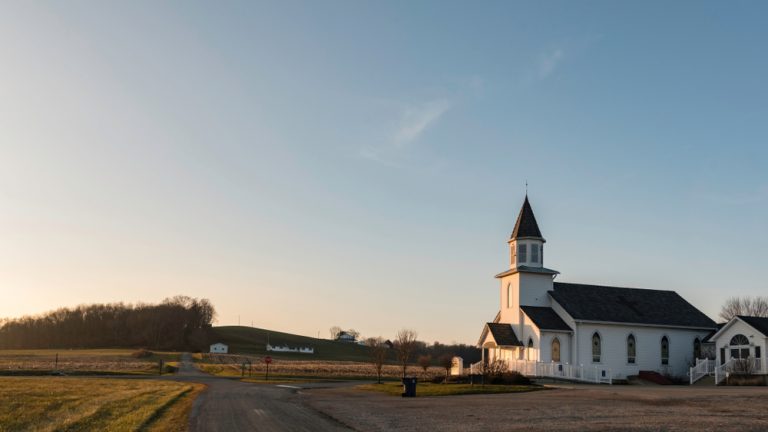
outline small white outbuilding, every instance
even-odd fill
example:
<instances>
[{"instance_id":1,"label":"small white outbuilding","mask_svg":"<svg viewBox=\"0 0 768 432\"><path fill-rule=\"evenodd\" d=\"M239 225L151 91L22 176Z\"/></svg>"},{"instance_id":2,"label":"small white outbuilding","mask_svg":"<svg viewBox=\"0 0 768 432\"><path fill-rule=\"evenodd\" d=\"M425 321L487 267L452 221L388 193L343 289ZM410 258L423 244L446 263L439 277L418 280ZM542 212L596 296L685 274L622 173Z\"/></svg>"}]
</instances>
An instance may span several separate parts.
<instances>
[{"instance_id":1,"label":"small white outbuilding","mask_svg":"<svg viewBox=\"0 0 768 432\"><path fill-rule=\"evenodd\" d=\"M216 343L211 345L210 346L210 353L215 353L224 354L228 353L228 347L226 344L220 343Z\"/></svg>"}]
</instances>

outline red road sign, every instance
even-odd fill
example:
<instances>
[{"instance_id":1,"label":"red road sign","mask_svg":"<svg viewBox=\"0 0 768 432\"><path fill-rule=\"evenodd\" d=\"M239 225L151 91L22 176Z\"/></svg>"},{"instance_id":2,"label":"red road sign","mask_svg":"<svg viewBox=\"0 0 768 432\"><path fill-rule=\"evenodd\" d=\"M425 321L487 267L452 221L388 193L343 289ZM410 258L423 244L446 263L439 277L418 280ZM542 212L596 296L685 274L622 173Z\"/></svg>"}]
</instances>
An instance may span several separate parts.
<instances>
[{"instance_id":1,"label":"red road sign","mask_svg":"<svg viewBox=\"0 0 768 432\"><path fill-rule=\"evenodd\" d=\"M267 356L264 358L264 362L267 364L269 364L273 361L272 360L271 356Z\"/></svg>"}]
</instances>

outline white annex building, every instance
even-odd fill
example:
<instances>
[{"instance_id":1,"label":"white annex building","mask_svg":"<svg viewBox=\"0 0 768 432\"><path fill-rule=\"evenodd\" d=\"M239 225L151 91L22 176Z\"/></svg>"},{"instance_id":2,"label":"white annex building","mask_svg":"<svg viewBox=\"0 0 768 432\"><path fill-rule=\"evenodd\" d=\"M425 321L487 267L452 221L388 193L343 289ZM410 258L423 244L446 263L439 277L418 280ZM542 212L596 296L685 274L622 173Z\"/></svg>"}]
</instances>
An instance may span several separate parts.
<instances>
[{"instance_id":1,"label":"white annex building","mask_svg":"<svg viewBox=\"0 0 768 432\"><path fill-rule=\"evenodd\" d=\"M484 326L478 343L483 352L483 362L488 363L498 359L505 360L511 369L527 375L560 377L577 380L608 383L644 372L684 378L689 374L689 369L702 355L703 345L711 346L708 339L717 329L715 322L673 291L627 288L555 282L558 272L544 266L544 240L537 223L527 195L509 241L510 267L496 276L500 283L500 307L495 319Z\"/></svg>"},{"instance_id":2,"label":"white annex building","mask_svg":"<svg viewBox=\"0 0 768 432\"><path fill-rule=\"evenodd\" d=\"M226 344L220 343L215 343L211 345L210 346L210 353L220 353L224 354L228 353L228 347Z\"/></svg>"},{"instance_id":3,"label":"white annex building","mask_svg":"<svg viewBox=\"0 0 768 432\"><path fill-rule=\"evenodd\" d=\"M756 375L765 375L768 370L768 361L766 361L765 353L768 346L768 318L737 315L721 327L710 339L714 343L716 356L715 383L718 384L727 378L730 373Z\"/></svg>"}]
</instances>

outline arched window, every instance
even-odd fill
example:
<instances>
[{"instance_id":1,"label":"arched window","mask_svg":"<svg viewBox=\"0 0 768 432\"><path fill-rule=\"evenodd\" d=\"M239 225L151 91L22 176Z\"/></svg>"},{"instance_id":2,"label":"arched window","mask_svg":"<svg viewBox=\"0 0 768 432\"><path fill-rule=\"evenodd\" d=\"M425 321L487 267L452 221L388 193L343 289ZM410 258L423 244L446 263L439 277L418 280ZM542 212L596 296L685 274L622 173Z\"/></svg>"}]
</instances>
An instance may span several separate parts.
<instances>
[{"instance_id":1,"label":"arched window","mask_svg":"<svg viewBox=\"0 0 768 432\"><path fill-rule=\"evenodd\" d=\"M730 350L731 358L742 359L746 359L750 357L749 339L742 334L737 334L730 340L730 344L731 348Z\"/></svg>"},{"instance_id":2,"label":"arched window","mask_svg":"<svg viewBox=\"0 0 768 432\"><path fill-rule=\"evenodd\" d=\"M592 361L595 363L599 363L601 360L601 339L599 333L595 332L592 337Z\"/></svg>"},{"instance_id":3,"label":"arched window","mask_svg":"<svg viewBox=\"0 0 768 432\"><path fill-rule=\"evenodd\" d=\"M738 346L749 345L749 341L747 337L741 334L736 334L730 341L730 345L733 346Z\"/></svg>"},{"instance_id":4,"label":"arched window","mask_svg":"<svg viewBox=\"0 0 768 432\"><path fill-rule=\"evenodd\" d=\"M627 339L627 364L635 364L636 360L636 343L634 335L630 334Z\"/></svg>"},{"instance_id":5,"label":"arched window","mask_svg":"<svg viewBox=\"0 0 768 432\"><path fill-rule=\"evenodd\" d=\"M511 284L510 282L507 286L507 308L510 308L511 306L511 295L512 289Z\"/></svg>"},{"instance_id":6,"label":"arched window","mask_svg":"<svg viewBox=\"0 0 768 432\"><path fill-rule=\"evenodd\" d=\"M694 359L698 359L701 358L701 343L699 338L698 337L694 339L694 346L693 344L694 350Z\"/></svg>"},{"instance_id":7,"label":"arched window","mask_svg":"<svg viewBox=\"0 0 768 432\"><path fill-rule=\"evenodd\" d=\"M552 357L552 361L555 362L559 363L561 361L560 348L560 343L559 338L555 337L552 342L551 351Z\"/></svg>"},{"instance_id":8,"label":"arched window","mask_svg":"<svg viewBox=\"0 0 768 432\"><path fill-rule=\"evenodd\" d=\"M669 363L669 341L668 339L665 335L661 340L661 361L662 365L668 365Z\"/></svg>"}]
</instances>

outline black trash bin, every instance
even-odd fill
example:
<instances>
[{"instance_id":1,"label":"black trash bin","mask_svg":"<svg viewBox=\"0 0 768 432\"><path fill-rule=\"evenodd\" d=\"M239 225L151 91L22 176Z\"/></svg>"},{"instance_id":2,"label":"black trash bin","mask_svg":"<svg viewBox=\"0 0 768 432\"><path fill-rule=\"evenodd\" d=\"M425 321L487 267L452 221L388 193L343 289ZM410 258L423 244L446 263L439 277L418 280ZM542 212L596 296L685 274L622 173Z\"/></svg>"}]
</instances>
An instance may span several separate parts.
<instances>
[{"instance_id":1,"label":"black trash bin","mask_svg":"<svg viewBox=\"0 0 768 432\"><path fill-rule=\"evenodd\" d=\"M416 397L416 393L417 377L407 377L402 379L402 382L404 387L404 391L401 396L404 397Z\"/></svg>"}]
</instances>

